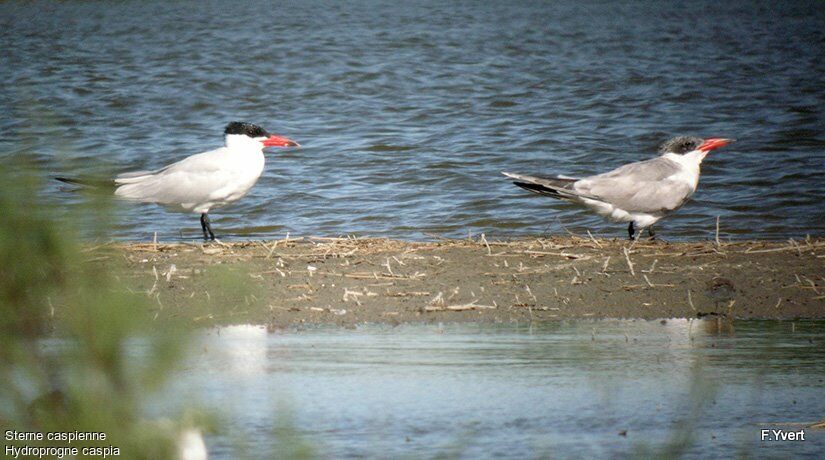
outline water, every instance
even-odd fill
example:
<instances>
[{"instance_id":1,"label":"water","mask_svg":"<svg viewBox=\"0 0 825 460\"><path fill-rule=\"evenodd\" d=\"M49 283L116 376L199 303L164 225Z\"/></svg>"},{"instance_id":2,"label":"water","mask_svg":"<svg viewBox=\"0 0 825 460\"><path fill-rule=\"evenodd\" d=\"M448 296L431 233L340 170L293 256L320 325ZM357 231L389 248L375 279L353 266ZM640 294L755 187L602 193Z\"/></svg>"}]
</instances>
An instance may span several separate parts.
<instances>
[{"instance_id":1,"label":"water","mask_svg":"<svg viewBox=\"0 0 825 460\"><path fill-rule=\"evenodd\" d=\"M733 457L739 455L817 457L825 448L825 430L806 429L805 443L761 443L760 430L770 428L800 429L787 423L814 422L825 417L825 349L822 345L824 322L737 321L735 333L717 333L715 321L668 320L665 325L657 321L580 321L551 323L534 326L410 325L397 327L363 326L354 331L331 328L271 333L255 326L236 326L207 334L173 387L169 399L185 406L199 400L224 415L224 431L206 437L212 459L233 458L239 447L264 459L266 452L284 452L273 427L289 424L323 457L430 458L445 452L460 453L462 458L577 458L588 457L613 458L650 453L665 454L678 434L691 433L694 441L684 451L694 457ZM685 433L679 426L693 427Z\"/></svg>"},{"instance_id":2,"label":"water","mask_svg":"<svg viewBox=\"0 0 825 460\"><path fill-rule=\"evenodd\" d=\"M221 128L230 120L249 120L300 141L303 150L270 152L265 174L247 198L213 215L214 226L229 238L350 234L421 238L430 233L459 237L482 232L500 237L571 231L624 236L624 226L606 223L571 206L523 192L499 175L500 170L586 175L652 156L658 143L675 134L736 137L740 142L710 155L695 200L661 224L660 234L676 239L702 239L714 233L716 216L721 216L723 237L779 238L823 233L825 136L823 132L825 11L817 2L533 2L298 2L279 5L251 2L11 2L0 2L0 157L23 152L50 174L83 174L153 168L221 144ZM170 214L154 206L123 205L117 237L146 240L156 230L164 240L200 235L196 216ZM48 198L70 204L78 198L50 183Z\"/></svg>"}]
</instances>

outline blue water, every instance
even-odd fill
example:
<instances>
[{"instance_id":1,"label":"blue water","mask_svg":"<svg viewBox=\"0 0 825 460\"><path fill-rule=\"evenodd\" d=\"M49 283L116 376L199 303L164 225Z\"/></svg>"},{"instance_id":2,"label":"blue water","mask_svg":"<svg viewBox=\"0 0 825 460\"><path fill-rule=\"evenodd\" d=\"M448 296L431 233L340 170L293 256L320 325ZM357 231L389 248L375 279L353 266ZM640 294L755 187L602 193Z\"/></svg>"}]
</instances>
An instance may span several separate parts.
<instances>
[{"instance_id":1,"label":"blue water","mask_svg":"<svg viewBox=\"0 0 825 460\"><path fill-rule=\"evenodd\" d=\"M460 237L483 232L496 238L573 231L623 237L624 226L606 223L573 207L519 190L498 174L502 170L532 173L591 174L654 155L658 143L676 134L735 137L740 141L709 156L695 200L661 223L660 234L673 239L699 239L711 236L720 215L722 238L780 238L823 233L825 136L823 132L825 11L819 2L469 2L230 2L4 2L0 3L0 157L24 155L47 175L107 174L134 169L151 169L221 144L222 127L230 120L248 120L301 142L302 150L270 152L265 174L247 198L212 215L215 229L226 238L353 234L419 238L432 234ZM120 205L116 237L146 240L157 230L161 239L194 238L201 234L196 216L171 214L153 205ZM49 183L46 196L60 204L75 204L79 198Z\"/></svg>"},{"instance_id":2,"label":"blue water","mask_svg":"<svg viewBox=\"0 0 825 460\"><path fill-rule=\"evenodd\" d=\"M263 328L247 326L228 327L203 336L167 395L171 402L166 408L200 406L221 415L221 429L205 435L212 459L235 458L243 451L255 458L274 458L287 450L278 428L288 427L321 458L434 458L441 453L460 458L582 458L672 457L681 452L694 458L767 457L820 458L825 446L825 430L805 429L806 442L761 442L761 429L796 429L825 417L825 352L822 322L741 321L719 333L715 321L690 320L644 321L564 321L537 325L451 325L361 326L356 330L325 328L269 333ZM684 445L674 441L686 435Z\"/></svg>"}]
</instances>

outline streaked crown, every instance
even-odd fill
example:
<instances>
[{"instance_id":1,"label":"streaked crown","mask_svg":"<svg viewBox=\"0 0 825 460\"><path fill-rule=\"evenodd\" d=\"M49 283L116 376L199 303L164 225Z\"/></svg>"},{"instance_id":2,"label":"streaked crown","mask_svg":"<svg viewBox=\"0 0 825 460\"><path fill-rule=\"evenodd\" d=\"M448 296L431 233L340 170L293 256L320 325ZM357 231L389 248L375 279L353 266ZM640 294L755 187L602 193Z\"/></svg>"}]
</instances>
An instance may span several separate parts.
<instances>
[{"instance_id":1,"label":"streaked crown","mask_svg":"<svg viewBox=\"0 0 825 460\"><path fill-rule=\"evenodd\" d=\"M697 137L685 136L678 136L680 137L675 137L663 143L659 148L659 153L663 154L668 153L684 154L697 149L705 141L702 139Z\"/></svg>"}]
</instances>

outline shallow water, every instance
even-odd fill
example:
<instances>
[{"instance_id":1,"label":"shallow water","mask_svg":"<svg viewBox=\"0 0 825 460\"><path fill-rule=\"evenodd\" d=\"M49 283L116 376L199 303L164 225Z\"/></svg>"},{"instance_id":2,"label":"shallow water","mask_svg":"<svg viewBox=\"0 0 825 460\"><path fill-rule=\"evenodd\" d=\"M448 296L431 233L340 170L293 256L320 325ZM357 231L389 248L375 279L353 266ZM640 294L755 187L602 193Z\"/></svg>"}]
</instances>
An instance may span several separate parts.
<instances>
[{"instance_id":1,"label":"shallow water","mask_svg":"<svg viewBox=\"0 0 825 460\"><path fill-rule=\"evenodd\" d=\"M741 321L719 334L715 320L628 321L609 320L560 322L537 325L444 325L364 326L354 330L327 328L271 332L252 326L227 327L206 334L169 393L175 405L199 401L225 415L224 432L206 436L212 458L233 458L240 448L263 458L266 452L284 452L274 432L278 424L290 424L323 457L431 458L449 451L462 457L553 458L609 457L667 453L679 433L694 436L683 451L697 457L730 457L744 453L763 456L814 456L825 448L825 431L806 429L806 442L760 443L761 428L795 428L782 423L812 422L825 418L825 349L822 345L824 322Z\"/></svg>"},{"instance_id":2,"label":"shallow water","mask_svg":"<svg viewBox=\"0 0 825 460\"><path fill-rule=\"evenodd\" d=\"M87 174L153 168L221 144L221 130L229 120L249 120L300 141L304 149L270 153L266 172L248 197L212 217L220 234L233 238L320 234L352 234L420 238L429 233L461 237L482 232L499 237L571 231L624 236L622 225L609 224L569 206L516 189L499 174L500 170L586 175L654 155L657 144L674 134L735 137L741 141L710 156L695 200L661 224L660 234L675 238L705 238L714 233L716 216L721 216L723 237L778 238L823 232L825 136L823 132L825 11L817 2L552 2L346 2L297 2L276 6L261 2L10 2L0 2L0 157L23 153L50 174ZM168 213L153 206L122 206L117 237L146 240L157 230L163 240L200 235L196 217ZM48 199L70 204L78 198L50 183Z\"/></svg>"}]
</instances>

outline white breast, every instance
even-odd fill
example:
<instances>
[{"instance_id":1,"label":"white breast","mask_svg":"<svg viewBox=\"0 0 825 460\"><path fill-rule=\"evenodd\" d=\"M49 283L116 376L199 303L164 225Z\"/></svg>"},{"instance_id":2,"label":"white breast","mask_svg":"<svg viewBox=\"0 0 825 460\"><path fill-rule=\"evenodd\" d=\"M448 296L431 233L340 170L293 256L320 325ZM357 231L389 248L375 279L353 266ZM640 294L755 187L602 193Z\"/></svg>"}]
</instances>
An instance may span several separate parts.
<instances>
[{"instance_id":1,"label":"white breast","mask_svg":"<svg viewBox=\"0 0 825 460\"><path fill-rule=\"evenodd\" d=\"M680 171L668 177L667 179L685 183L691 187L693 193L697 189L701 170L700 165L706 153L697 151L682 155L670 153L663 156L682 166Z\"/></svg>"}]
</instances>

